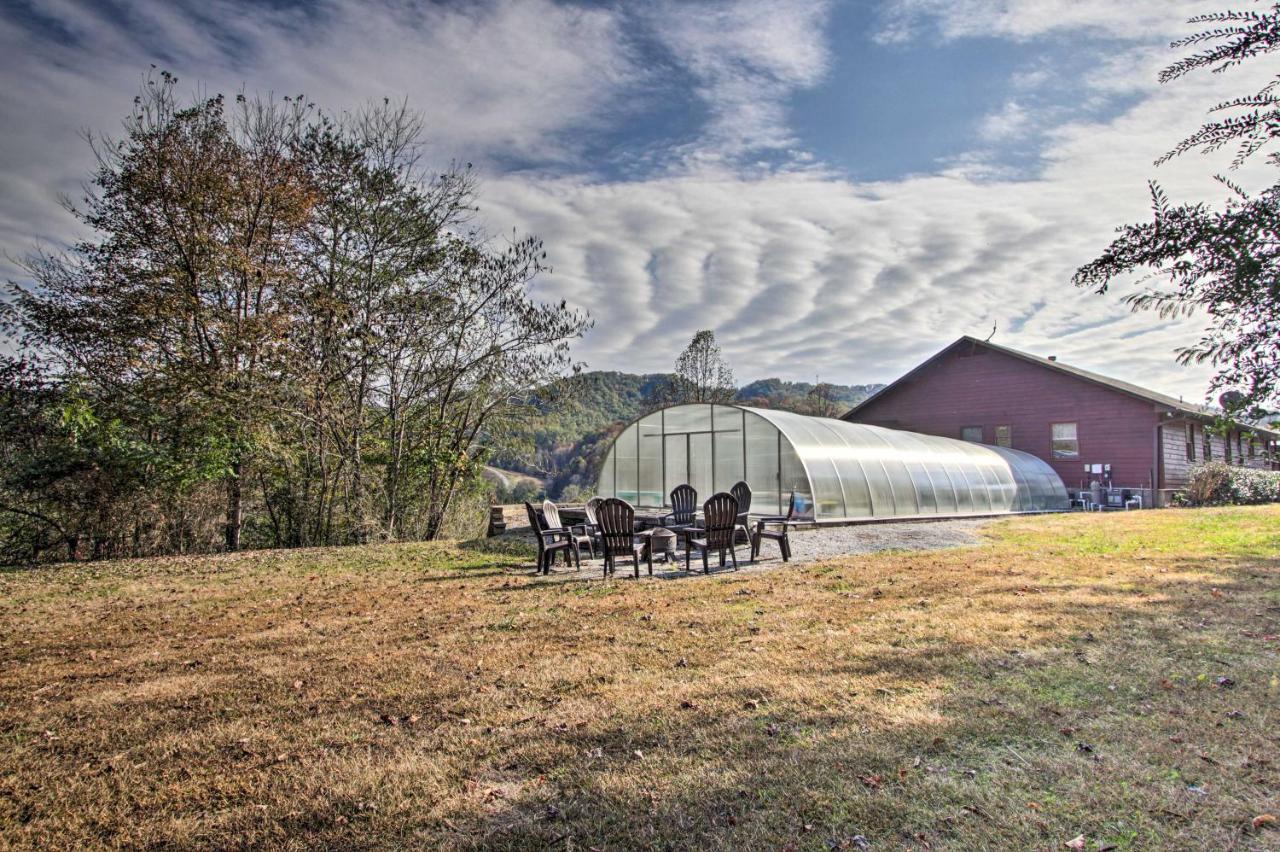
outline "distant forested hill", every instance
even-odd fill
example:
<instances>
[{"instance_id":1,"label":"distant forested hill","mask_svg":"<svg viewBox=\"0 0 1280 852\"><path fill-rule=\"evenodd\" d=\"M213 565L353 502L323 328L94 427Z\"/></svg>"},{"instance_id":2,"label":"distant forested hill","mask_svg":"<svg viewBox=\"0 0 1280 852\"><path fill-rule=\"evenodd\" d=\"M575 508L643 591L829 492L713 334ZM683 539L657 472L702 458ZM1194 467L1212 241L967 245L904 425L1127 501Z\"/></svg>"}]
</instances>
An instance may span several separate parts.
<instances>
[{"instance_id":1,"label":"distant forested hill","mask_svg":"<svg viewBox=\"0 0 1280 852\"><path fill-rule=\"evenodd\" d=\"M821 404L814 397L815 385L807 382L790 382L775 378L767 378L752 382L739 389L736 399L739 403L756 407L775 408L805 413L814 413L814 407ZM840 415L884 386L880 384L858 385L845 385L823 384L828 399L836 403Z\"/></svg>"},{"instance_id":2,"label":"distant forested hill","mask_svg":"<svg viewBox=\"0 0 1280 852\"><path fill-rule=\"evenodd\" d=\"M546 482L545 492L556 499L574 499L593 486L596 472L611 441L627 423L661 404L662 392L672 378L666 374L633 374L610 371L593 371L563 380L543 390L533 402L537 415L526 419L507 433L494 438L495 454L491 462L496 468L528 474ZM745 405L836 416L879 389L882 385L823 385L816 390L814 384L767 378L748 383L737 392L737 401ZM526 481L509 493L498 494L501 501L525 499L535 496Z\"/></svg>"}]
</instances>

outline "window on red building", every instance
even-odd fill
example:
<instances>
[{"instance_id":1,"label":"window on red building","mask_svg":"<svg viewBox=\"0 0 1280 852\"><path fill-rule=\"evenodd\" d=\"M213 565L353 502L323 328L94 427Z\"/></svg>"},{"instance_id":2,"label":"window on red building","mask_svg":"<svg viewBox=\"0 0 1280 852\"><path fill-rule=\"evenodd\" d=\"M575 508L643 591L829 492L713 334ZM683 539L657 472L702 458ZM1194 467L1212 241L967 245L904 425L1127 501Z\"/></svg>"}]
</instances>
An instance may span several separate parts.
<instances>
[{"instance_id":1,"label":"window on red building","mask_svg":"<svg viewBox=\"0 0 1280 852\"><path fill-rule=\"evenodd\" d=\"M999 446L1008 448L1012 448L1011 429L1011 425L997 425L995 428L995 443Z\"/></svg>"},{"instance_id":2,"label":"window on red building","mask_svg":"<svg viewBox=\"0 0 1280 852\"><path fill-rule=\"evenodd\" d=\"M1076 423L1053 423L1052 427L1051 444L1052 456L1059 458L1079 458L1078 428Z\"/></svg>"},{"instance_id":3,"label":"window on red building","mask_svg":"<svg viewBox=\"0 0 1280 852\"><path fill-rule=\"evenodd\" d=\"M984 431L982 426L967 426L961 428L961 439L967 441L977 443L983 443L984 439Z\"/></svg>"}]
</instances>

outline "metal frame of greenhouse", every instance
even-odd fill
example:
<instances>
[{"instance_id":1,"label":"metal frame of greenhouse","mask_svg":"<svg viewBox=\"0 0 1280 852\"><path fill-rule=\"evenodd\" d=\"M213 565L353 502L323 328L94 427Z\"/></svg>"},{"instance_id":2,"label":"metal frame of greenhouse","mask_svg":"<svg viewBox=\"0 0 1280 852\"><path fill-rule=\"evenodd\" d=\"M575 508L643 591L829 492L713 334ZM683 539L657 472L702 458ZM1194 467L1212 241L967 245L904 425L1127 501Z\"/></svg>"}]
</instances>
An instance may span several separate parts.
<instances>
[{"instance_id":1,"label":"metal frame of greenhouse","mask_svg":"<svg viewBox=\"0 0 1280 852\"><path fill-rule=\"evenodd\" d=\"M651 412L628 425L610 446L598 478L598 495L621 497L639 508L661 508L673 487L688 482L703 499L744 479L753 490L752 513L778 514L794 489L817 523L843 523L882 518L928 518L1057 511L1068 509L1067 491L1058 475L1041 459L1017 450L782 411L718 404L678 404Z\"/></svg>"}]
</instances>

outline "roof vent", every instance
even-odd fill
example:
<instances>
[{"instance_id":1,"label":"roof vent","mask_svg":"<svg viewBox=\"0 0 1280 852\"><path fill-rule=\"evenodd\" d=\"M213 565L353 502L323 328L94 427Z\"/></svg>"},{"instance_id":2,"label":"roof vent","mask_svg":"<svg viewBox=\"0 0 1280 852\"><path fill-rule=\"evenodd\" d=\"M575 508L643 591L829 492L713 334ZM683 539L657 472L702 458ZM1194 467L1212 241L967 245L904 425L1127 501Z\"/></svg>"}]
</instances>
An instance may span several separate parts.
<instances>
[{"instance_id":1,"label":"roof vent","mask_svg":"<svg viewBox=\"0 0 1280 852\"><path fill-rule=\"evenodd\" d=\"M1047 361L1048 360L1052 362L1056 362L1057 360L1057 356L1055 355L1051 355L1047 357Z\"/></svg>"}]
</instances>

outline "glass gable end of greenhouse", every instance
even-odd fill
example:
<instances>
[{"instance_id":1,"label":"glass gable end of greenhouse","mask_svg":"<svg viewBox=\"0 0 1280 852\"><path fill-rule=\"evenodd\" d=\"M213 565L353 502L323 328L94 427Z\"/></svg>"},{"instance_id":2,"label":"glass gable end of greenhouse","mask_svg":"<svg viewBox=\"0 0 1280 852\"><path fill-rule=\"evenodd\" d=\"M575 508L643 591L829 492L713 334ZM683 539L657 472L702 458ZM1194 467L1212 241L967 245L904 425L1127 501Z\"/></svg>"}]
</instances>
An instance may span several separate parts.
<instances>
[{"instance_id":1,"label":"glass gable end of greenhouse","mask_svg":"<svg viewBox=\"0 0 1280 852\"><path fill-rule=\"evenodd\" d=\"M685 404L654 411L626 427L609 450L598 478L598 495L619 497L641 508L660 508L674 487L687 482L698 492L699 502L743 479L752 487L752 514L782 513L794 489L813 509L815 521L832 521L874 518L1054 511L1068 509L1067 491L1058 475L1038 457L1012 449L786 412L729 405Z\"/></svg>"}]
</instances>

